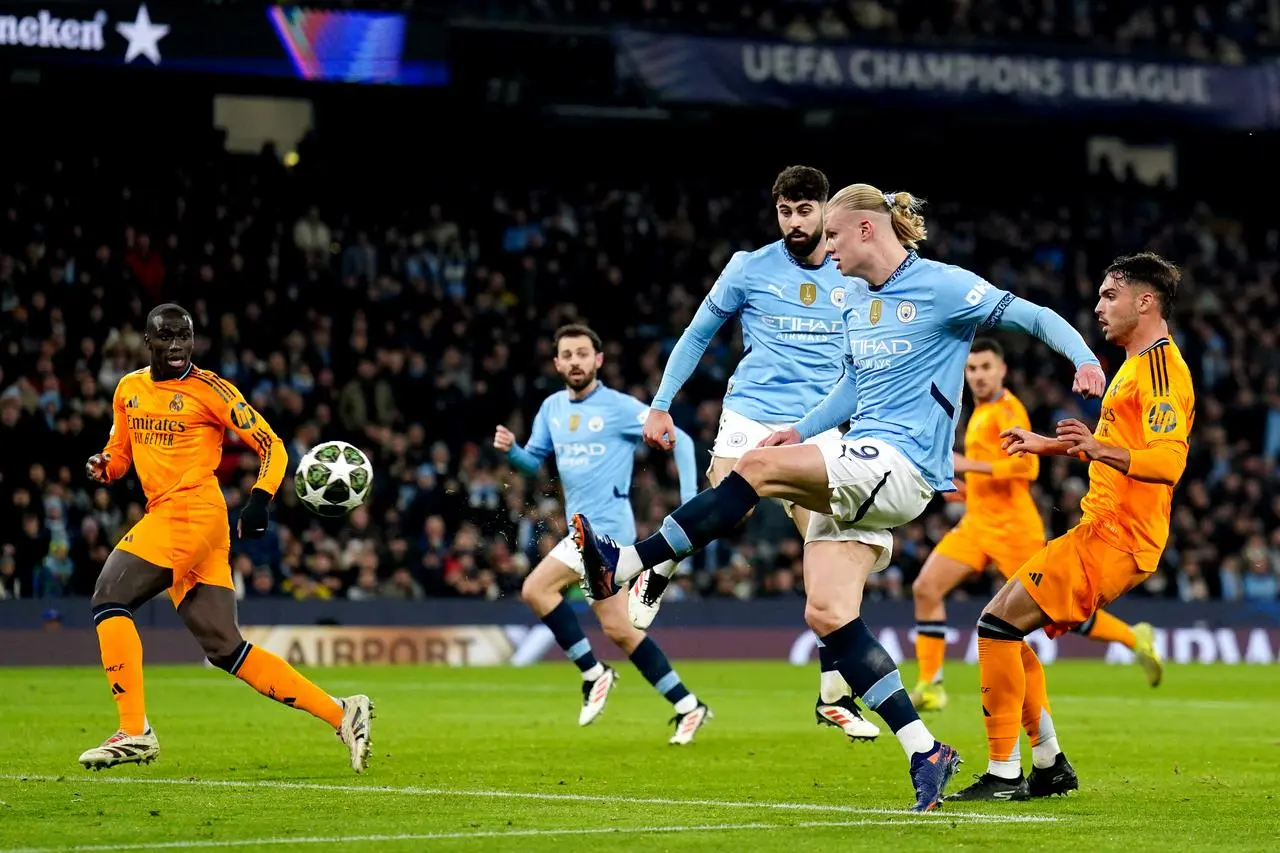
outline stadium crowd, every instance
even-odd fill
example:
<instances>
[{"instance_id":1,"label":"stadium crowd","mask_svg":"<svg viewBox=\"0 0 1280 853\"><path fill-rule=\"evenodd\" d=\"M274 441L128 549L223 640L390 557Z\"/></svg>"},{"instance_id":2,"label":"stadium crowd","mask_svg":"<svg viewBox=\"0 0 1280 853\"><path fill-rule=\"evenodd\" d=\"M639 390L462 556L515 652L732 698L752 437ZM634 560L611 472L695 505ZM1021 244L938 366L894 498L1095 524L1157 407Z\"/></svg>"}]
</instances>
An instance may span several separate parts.
<instances>
[{"instance_id":1,"label":"stadium crowd","mask_svg":"<svg viewBox=\"0 0 1280 853\"><path fill-rule=\"evenodd\" d=\"M1061 0L890 0L726 0L532 0L491 0L479 6L493 16L511 16L533 21L611 24L622 22L650 27L667 26L749 36L779 37L802 43L834 43L867 40L964 43L999 42L1067 44L1106 52L1168 54L1198 60L1238 64L1257 52L1273 52L1280 44L1280 23L1266 0L1233 0L1217 3L1165 3L1148 0L1126 3L1068 2ZM474 13L475 4L467 4L467 11Z\"/></svg>"},{"instance_id":2,"label":"stadium crowd","mask_svg":"<svg viewBox=\"0 0 1280 853\"><path fill-rule=\"evenodd\" d=\"M84 475L84 460L107 440L113 388L124 373L146 364L141 324L153 304L174 299L192 311L199 337L194 361L236 383L287 443L293 463L321 438L346 438L374 457L375 496L346 520L324 521L301 508L286 478L267 538L232 542L233 564L242 595L345 598L516 595L524 574L566 531L553 469L526 481L489 447L495 423L506 423L524 441L534 410L559 384L550 363L549 332L568 320L591 322L607 341L603 381L647 400L657 388L665 357L731 252L770 241L775 231L767 194L727 184L700 192L580 183L476 194L442 203L419 198L420 215L382 219L314 205L305 169L286 170L276 158L218 154L206 163L152 169L144 180L109 158L27 163L0 183L0 440L8 451L0 460L0 597L87 595L112 546L142 513L144 501L134 477L97 488ZM1177 337L1195 373L1199 398L1189 469L1176 497L1175 530L1161 570L1137 594L1193 599L1280 599L1280 297L1275 278L1280 229L1255 229L1174 194L1109 178L1082 190L1069 207L1021 198L949 201L930 208L926 254L979 270L995 283L1057 310L1084 330L1114 372L1120 353L1104 348L1091 314L1098 272L1112 256L1146 245L1186 264L1185 291L1176 320ZM782 513L764 506L745 532L697 557L672 594L728 597L791 596L800 592L800 545ZM1010 383L1042 430L1067 414L1095 415L1068 394L1059 362L1034 342L1009 336ZM742 350L738 335L724 331L672 411L707 460L726 379ZM929 551L963 507L938 501L922 520L899 531L894 565L875 580L874 596L902 597ZM1043 466L1035 494L1055 535L1073 524L1086 481L1082 464L1058 459ZM668 456L642 449L633 494L644 536L675 503L674 465ZM257 468L256 455L229 435L221 473L233 519Z\"/></svg>"}]
</instances>

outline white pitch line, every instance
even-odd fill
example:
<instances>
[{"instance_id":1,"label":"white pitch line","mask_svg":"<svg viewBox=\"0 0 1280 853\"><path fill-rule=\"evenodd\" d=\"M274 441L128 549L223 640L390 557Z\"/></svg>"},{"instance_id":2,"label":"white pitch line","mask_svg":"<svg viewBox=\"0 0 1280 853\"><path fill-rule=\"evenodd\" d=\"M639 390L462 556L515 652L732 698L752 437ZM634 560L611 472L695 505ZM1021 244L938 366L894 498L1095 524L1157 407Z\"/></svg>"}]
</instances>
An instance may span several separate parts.
<instances>
[{"instance_id":1,"label":"white pitch line","mask_svg":"<svg viewBox=\"0 0 1280 853\"><path fill-rule=\"evenodd\" d=\"M165 842L0 849L0 853L107 853L111 851L219 848L278 845L340 844L439 840L494 839L524 837L570 836L625 834L724 832L741 831L765 831L872 826L922 826L931 823L910 819L866 819L849 821L809 821L790 824L751 823L668 826L580 828L402 834L379 834L325 837L321 836L218 840L193 840ZM933 825L944 825L935 821Z\"/></svg>"},{"instance_id":2,"label":"white pitch line","mask_svg":"<svg viewBox=\"0 0 1280 853\"><path fill-rule=\"evenodd\" d=\"M592 802L625 805L656 805L682 807L739 808L787 811L807 811L876 816L900 816L907 813L900 809L847 806L833 804L768 802L764 801L730 801L580 794L568 793L441 789L412 786L385 786L290 782L267 780L250 781L128 777L83 778L84 784L141 784L252 789L308 790L341 793L377 793L416 796L516 799L573 802ZM1052 816L993 814L938 810L916 816L912 819L969 820L996 823L1055 823L1058 819ZM4 780L36 782L76 782L68 776L6 774L0 776Z\"/></svg>"}]
</instances>

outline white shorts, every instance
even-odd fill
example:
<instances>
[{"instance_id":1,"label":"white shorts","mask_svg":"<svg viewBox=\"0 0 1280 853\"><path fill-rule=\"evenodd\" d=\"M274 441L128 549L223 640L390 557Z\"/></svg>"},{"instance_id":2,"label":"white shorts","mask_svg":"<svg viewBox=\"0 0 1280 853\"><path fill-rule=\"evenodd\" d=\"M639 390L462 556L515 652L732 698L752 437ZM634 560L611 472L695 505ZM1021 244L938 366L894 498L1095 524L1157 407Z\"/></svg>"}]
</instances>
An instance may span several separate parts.
<instances>
[{"instance_id":1,"label":"white shorts","mask_svg":"<svg viewBox=\"0 0 1280 853\"><path fill-rule=\"evenodd\" d=\"M897 449L877 438L856 438L818 442L826 463L828 482L831 492L832 515L811 514L804 541L859 541L871 546L879 552L873 571L880 571L888 566L892 554L894 529L917 518L929 504L934 492L915 466Z\"/></svg>"},{"instance_id":2,"label":"white shorts","mask_svg":"<svg viewBox=\"0 0 1280 853\"><path fill-rule=\"evenodd\" d=\"M585 578L585 569L580 552L572 536L564 537L547 555L563 563L576 573L581 578Z\"/></svg>"},{"instance_id":3,"label":"white shorts","mask_svg":"<svg viewBox=\"0 0 1280 853\"><path fill-rule=\"evenodd\" d=\"M761 422L753 420L726 408L722 410L718 430L712 450L713 457L736 459L741 458L747 451L756 447L759 442L774 432L794 425L794 422ZM834 428L808 440L806 443L840 440L841 432Z\"/></svg>"},{"instance_id":4,"label":"white shorts","mask_svg":"<svg viewBox=\"0 0 1280 853\"><path fill-rule=\"evenodd\" d=\"M790 422L762 422L753 420L726 408L722 412L719 423L719 427L712 451L712 461L706 473L709 478L716 457L734 459L739 459L749 450L754 448L765 438L774 432L792 426ZM840 440L841 432L834 428L809 439L804 443L832 442ZM778 501L789 517L794 518L793 506L790 501Z\"/></svg>"}]
</instances>

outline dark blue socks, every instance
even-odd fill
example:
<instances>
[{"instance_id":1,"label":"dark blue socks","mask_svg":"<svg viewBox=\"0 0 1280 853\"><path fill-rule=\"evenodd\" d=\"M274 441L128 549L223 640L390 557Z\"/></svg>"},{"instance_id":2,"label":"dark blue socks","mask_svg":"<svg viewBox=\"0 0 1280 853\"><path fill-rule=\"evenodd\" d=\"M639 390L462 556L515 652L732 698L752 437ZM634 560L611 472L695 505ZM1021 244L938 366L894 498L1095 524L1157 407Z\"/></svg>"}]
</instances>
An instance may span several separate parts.
<instances>
[{"instance_id":1,"label":"dark blue socks","mask_svg":"<svg viewBox=\"0 0 1280 853\"><path fill-rule=\"evenodd\" d=\"M735 472L731 472L716 487L703 491L679 507L665 518L658 532L635 544L636 552L645 567L650 568L668 560L679 561L712 542L732 532L761 500L755 489L745 479Z\"/></svg>"}]
</instances>

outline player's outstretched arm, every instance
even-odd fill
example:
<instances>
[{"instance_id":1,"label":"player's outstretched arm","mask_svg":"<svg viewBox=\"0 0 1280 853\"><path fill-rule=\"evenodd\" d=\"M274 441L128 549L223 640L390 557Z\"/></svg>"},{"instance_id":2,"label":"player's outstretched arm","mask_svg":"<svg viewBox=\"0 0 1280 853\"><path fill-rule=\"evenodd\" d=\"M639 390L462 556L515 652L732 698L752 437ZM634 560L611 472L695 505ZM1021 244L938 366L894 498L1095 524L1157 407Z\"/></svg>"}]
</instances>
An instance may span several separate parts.
<instances>
[{"instance_id":1,"label":"player's outstretched arm","mask_svg":"<svg viewBox=\"0 0 1280 853\"><path fill-rule=\"evenodd\" d=\"M792 427L803 441L822 433L839 425L851 417L857 407L857 385L852 365L846 355L844 374L823 401Z\"/></svg>"},{"instance_id":2,"label":"player's outstretched arm","mask_svg":"<svg viewBox=\"0 0 1280 853\"><path fill-rule=\"evenodd\" d=\"M86 472L91 479L105 483L117 480L129 470L132 460L132 453L125 397L122 391L123 378L118 384L113 397L113 422L107 444L102 453L91 456L86 465Z\"/></svg>"},{"instance_id":3,"label":"player's outstretched arm","mask_svg":"<svg viewBox=\"0 0 1280 853\"><path fill-rule=\"evenodd\" d=\"M1035 336L1061 355L1069 359L1077 369L1073 391L1087 397L1101 397L1105 390L1106 381L1098 359L1076 329L1058 314L1050 309L1006 293L992 315L998 328L1018 331Z\"/></svg>"},{"instance_id":4,"label":"player's outstretched arm","mask_svg":"<svg viewBox=\"0 0 1280 853\"><path fill-rule=\"evenodd\" d=\"M730 314L714 304L709 295L701 304L690 324L680 336L665 366L661 382L650 409L665 412L669 411L674 397L693 373L713 338Z\"/></svg>"},{"instance_id":5,"label":"player's outstretched arm","mask_svg":"<svg viewBox=\"0 0 1280 853\"><path fill-rule=\"evenodd\" d=\"M1068 453L1107 465L1135 480L1174 487L1184 473L1189 448L1186 439L1154 439L1143 448L1129 448L1106 444L1098 441L1083 423L1075 419L1067 419L1057 424L1057 437L1067 444Z\"/></svg>"},{"instance_id":6,"label":"player's outstretched arm","mask_svg":"<svg viewBox=\"0 0 1280 853\"><path fill-rule=\"evenodd\" d=\"M694 317L677 342L666 364L659 388L649 408L649 414L642 433L643 440L652 447L670 451L676 438L673 424L668 413L675 396L693 373L711 341L725 321L739 311L746 300L746 281L742 271L747 253L737 253L729 261L711 290L704 299Z\"/></svg>"},{"instance_id":7,"label":"player's outstretched arm","mask_svg":"<svg viewBox=\"0 0 1280 853\"><path fill-rule=\"evenodd\" d=\"M269 521L269 507L284 477L288 462L288 452L284 443L266 421L231 383L206 373L210 378L202 395L208 408L216 414L224 426L234 432L257 453L260 462L258 475L239 518L237 530L242 538L259 538L265 535ZM221 442L222 437L220 433L216 440Z\"/></svg>"},{"instance_id":8,"label":"player's outstretched arm","mask_svg":"<svg viewBox=\"0 0 1280 853\"><path fill-rule=\"evenodd\" d=\"M1048 456L1069 455L1069 442L1043 436L1021 427L1012 427L1000 432L1001 446L1010 456L1021 456L1027 454L1038 456Z\"/></svg>"}]
</instances>

